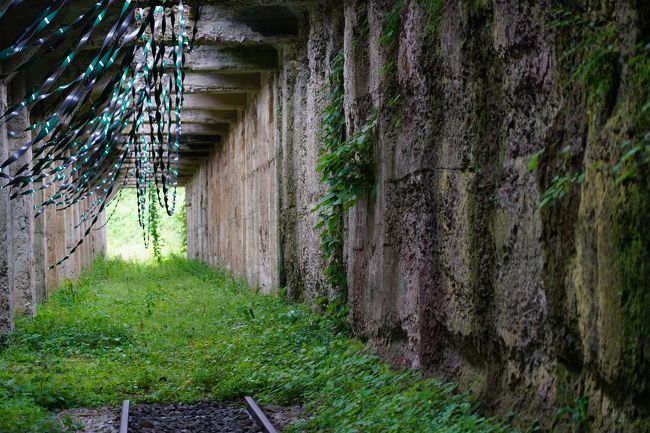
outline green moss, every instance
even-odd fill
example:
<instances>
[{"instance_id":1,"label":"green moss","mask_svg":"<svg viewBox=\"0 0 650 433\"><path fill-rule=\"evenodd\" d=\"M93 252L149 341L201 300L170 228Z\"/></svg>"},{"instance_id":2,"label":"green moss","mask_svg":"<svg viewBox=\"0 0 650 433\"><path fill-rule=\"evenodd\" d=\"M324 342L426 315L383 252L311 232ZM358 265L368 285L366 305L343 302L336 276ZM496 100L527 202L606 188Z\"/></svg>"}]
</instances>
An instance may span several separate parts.
<instances>
[{"instance_id":1,"label":"green moss","mask_svg":"<svg viewBox=\"0 0 650 433\"><path fill-rule=\"evenodd\" d=\"M596 27L591 23L583 21L583 40L564 55L574 60L574 54L581 59L572 77L580 81L587 90L587 100L592 116L599 114L611 104L612 92L618 80L618 72L617 65L621 50L618 46L616 26L613 21L602 27Z\"/></svg>"},{"instance_id":2,"label":"green moss","mask_svg":"<svg viewBox=\"0 0 650 433\"><path fill-rule=\"evenodd\" d=\"M561 60L572 72L571 78L584 86L587 91L587 96L589 107L596 110L603 110L608 94L617 80L617 65L621 50L618 40L618 34L615 21L611 19L597 19L567 10L561 10L556 12L555 20L552 26L559 31L563 29L570 31L570 43L561 56Z\"/></svg>"},{"instance_id":3,"label":"green moss","mask_svg":"<svg viewBox=\"0 0 650 433\"><path fill-rule=\"evenodd\" d=\"M620 290L624 322L623 327L623 350L621 363L624 380L628 388L640 393L650 391L648 380L650 373L650 233L650 174L649 168L650 150L650 131L648 127L650 120L650 60L645 49L646 45L642 43L636 46L633 54L627 63L625 78L626 96L626 119L631 128L631 138L622 144L622 155L613 169L618 183L623 185L615 229L620 279Z\"/></svg>"},{"instance_id":4,"label":"green moss","mask_svg":"<svg viewBox=\"0 0 650 433\"><path fill-rule=\"evenodd\" d=\"M629 97L626 106L627 110L626 116L632 127L632 138L621 143L621 155L613 168L613 172L617 177L618 183L639 180L642 170L650 164L650 131L648 127L650 123L650 59L645 52L643 44L638 44L637 52L627 63L626 84Z\"/></svg>"},{"instance_id":5,"label":"green moss","mask_svg":"<svg viewBox=\"0 0 650 433\"><path fill-rule=\"evenodd\" d=\"M405 4L403 0L398 0L384 20L384 27L380 37L380 43L386 47L390 47L394 45L398 38L401 25L401 18Z\"/></svg>"},{"instance_id":6,"label":"green moss","mask_svg":"<svg viewBox=\"0 0 650 433\"><path fill-rule=\"evenodd\" d=\"M645 182L629 186L620 204L620 208L615 227L617 246L616 256L618 257L623 316L623 350L621 364L624 379L629 389L633 389L637 392L649 392L648 379L650 375L650 233L650 186L646 175Z\"/></svg>"},{"instance_id":7,"label":"green moss","mask_svg":"<svg viewBox=\"0 0 650 433\"><path fill-rule=\"evenodd\" d=\"M468 0L468 5L471 10L478 11L489 8L492 4L492 0Z\"/></svg>"},{"instance_id":8,"label":"green moss","mask_svg":"<svg viewBox=\"0 0 650 433\"><path fill-rule=\"evenodd\" d=\"M430 36L437 34L440 24L442 17L443 8L443 4L442 0L418 0L418 4L424 6L427 14L427 21L425 29L425 35Z\"/></svg>"},{"instance_id":9,"label":"green moss","mask_svg":"<svg viewBox=\"0 0 650 433\"><path fill-rule=\"evenodd\" d=\"M556 384L557 395L556 396L556 405L559 407L567 406L580 396L577 391L578 385L577 375L563 365L562 364L558 364L555 370Z\"/></svg>"}]
</instances>

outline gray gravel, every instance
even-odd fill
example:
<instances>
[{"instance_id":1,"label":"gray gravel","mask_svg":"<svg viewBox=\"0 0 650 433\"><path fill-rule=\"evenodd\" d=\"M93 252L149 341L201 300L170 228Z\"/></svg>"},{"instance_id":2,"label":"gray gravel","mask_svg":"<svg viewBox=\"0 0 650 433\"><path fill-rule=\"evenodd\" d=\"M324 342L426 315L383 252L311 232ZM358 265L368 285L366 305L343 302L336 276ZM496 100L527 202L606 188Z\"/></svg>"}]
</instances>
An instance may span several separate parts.
<instances>
[{"instance_id":1,"label":"gray gravel","mask_svg":"<svg viewBox=\"0 0 650 433\"><path fill-rule=\"evenodd\" d=\"M140 404L130 406L129 433L261 433L261 430L249 416L243 406L231 403L208 401L189 404L178 403L146 405Z\"/></svg>"},{"instance_id":2,"label":"gray gravel","mask_svg":"<svg viewBox=\"0 0 650 433\"><path fill-rule=\"evenodd\" d=\"M83 427L77 433L118 433L120 421L120 410L112 408L108 408L88 409L82 408L80 409L71 409L63 411L59 414L59 418L70 417L77 423Z\"/></svg>"}]
</instances>

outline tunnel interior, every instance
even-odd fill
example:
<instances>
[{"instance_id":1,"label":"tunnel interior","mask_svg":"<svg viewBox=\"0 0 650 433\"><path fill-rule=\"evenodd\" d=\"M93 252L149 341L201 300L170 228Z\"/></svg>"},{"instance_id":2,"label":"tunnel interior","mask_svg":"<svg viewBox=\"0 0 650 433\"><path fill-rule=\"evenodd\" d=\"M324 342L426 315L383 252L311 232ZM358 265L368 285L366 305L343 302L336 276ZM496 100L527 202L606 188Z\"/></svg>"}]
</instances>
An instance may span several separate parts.
<instances>
[{"instance_id":1,"label":"tunnel interior","mask_svg":"<svg viewBox=\"0 0 650 433\"><path fill-rule=\"evenodd\" d=\"M144 229L137 236L151 236L152 212L182 211L187 259L237 276L255 291L342 317L347 330L394 367L414 369L457 383L489 414L521 413L551 430L559 408L575 407L593 431L647 431L649 425L650 331L648 204L650 93L648 8L639 1L577 0L558 9L553 2L401 0L193 0L152 8L147 1L9 1L0 3L0 163L0 257L0 333L14 330L17 317L34 315L51 292L77 278L107 251L107 215L122 190L135 191L133 219ZM243 307L236 313L253 324L256 313ZM40 29L60 28L65 37Z\"/></svg>"}]
</instances>

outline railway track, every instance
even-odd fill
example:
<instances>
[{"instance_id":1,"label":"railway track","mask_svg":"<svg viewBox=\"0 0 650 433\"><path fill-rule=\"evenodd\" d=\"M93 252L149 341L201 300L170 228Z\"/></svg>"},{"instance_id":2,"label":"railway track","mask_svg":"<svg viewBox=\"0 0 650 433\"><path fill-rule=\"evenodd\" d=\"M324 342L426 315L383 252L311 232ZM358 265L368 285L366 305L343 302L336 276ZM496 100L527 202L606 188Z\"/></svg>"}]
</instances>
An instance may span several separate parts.
<instances>
[{"instance_id":1,"label":"railway track","mask_svg":"<svg viewBox=\"0 0 650 433\"><path fill-rule=\"evenodd\" d=\"M129 400L124 400L122 407L120 421L119 433L159 432L162 427L165 431L190 432L199 432L195 428L199 424L207 425L211 422L209 418L214 417L219 418L223 414L219 411L227 411L226 418L231 417L234 423L241 427L243 421L237 412L241 410L233 406L224 406L214 401L213 407L208 403L202 403L197 410L197 405L164 405L148 407L144 414L145 420L132 419L135 412L142 408L135 408L131 405ZM250 397L245 397L248 416L256 424L252 430L239 430L243 431L251 431L267 433L279 433L257 403ZM220 427L211 426L209 431L218 431L214 428L224 428L223 432L231 432L233 427L224 426ZM187 418L187 422L193 426L181 427L178 422L183 423L183 417ZM151 411L157 412L155 423L151 420ZM192 410L183 415L182 407ZM136 427L130 430L130 424Z\"/></svg>"}]
</instances>

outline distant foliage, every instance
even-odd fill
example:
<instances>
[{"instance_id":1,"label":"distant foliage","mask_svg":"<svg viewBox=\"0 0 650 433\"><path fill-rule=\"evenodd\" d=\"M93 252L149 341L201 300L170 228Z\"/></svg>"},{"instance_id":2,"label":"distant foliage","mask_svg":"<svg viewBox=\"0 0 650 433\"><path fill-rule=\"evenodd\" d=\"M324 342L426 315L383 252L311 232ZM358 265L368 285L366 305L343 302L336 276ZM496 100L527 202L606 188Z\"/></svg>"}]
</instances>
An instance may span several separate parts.
<instances>
[{"instance_id":1,"label":"distant foliage","mask_svg":"<svg viewBox=\"0 0 650 433\"><path fill-rule=\"evenodd\" d=\"M139 224L137 214L135 210L138 204L135 188L125 188L121 194L121 199L114 199L109 206L107 214L112 216L107 225L108 254L112 257L119 256L130 259L146 260L154 257L154 245L151 234L149 248L145 247L142 234L142 229ZM161 257L167 256L171 254L184 254L183 246L185 237L185 227L183 226L184 210L183 206L177 206L174 216L169 217L163 209L158 206L155 210L157 217L156 232L157 232L159 252ZM180 203L184 203L185 191L182 187L178 189L178 199ZM147 208L147 220L149 220L149 202Z\"/></svg>"}]
</instances>

